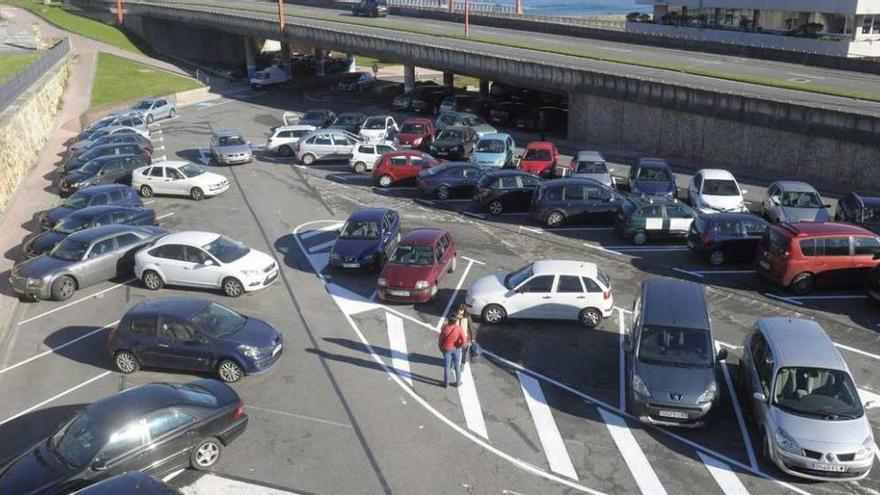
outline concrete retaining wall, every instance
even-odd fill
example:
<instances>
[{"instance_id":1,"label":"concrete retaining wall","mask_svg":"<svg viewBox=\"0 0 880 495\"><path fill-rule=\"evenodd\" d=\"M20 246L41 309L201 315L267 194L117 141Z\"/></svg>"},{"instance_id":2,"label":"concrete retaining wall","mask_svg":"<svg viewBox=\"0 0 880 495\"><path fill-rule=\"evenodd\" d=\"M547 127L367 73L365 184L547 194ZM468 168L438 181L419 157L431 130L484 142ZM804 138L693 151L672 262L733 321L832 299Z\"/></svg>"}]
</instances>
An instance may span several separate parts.
<instances>
[{"instance_id":1,"label":"concrete retaining wall","mask_svg":"<svg viewBox=\"0 0 880 495\"><path fill-rule=\"evenodd\" d=\"M23 177L36 162L43 146L54 128L54 121L59 109L69 73L70 56L65 56L29 89L0 114L0 211L5 210L7 203Z\"/></svg>"}]
</instances>

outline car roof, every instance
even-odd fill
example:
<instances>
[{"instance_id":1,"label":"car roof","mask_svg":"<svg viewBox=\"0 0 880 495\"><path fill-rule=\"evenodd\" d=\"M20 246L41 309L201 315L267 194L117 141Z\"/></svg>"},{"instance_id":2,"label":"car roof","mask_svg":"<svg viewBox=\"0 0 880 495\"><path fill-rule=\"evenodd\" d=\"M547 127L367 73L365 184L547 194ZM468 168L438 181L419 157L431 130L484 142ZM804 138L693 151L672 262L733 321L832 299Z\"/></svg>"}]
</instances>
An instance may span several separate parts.
<instances>
[{"instance_id":1,"label":"car roof","mask_svg":"<svg viewBox=\"0 0 880 495\"><path fill-rule=\"evenodd\" d=\"M727 221L749 220L767 223L764 219L754 214L741 212L740 213L734 212L719 212L717 213L701 214L700 217L708 223L713 223Z\"/></svg>"},{"instance_id":2,"label":"car roof","mask_svg":"<svg viewBox=\"0 0 880 495\"><path fill-rule=\"evenodd\" d=\"M665 159L661 158L653 157L643 157L638 159L637 164L638 166L651 165L651 164L658 165L662 164L668 167L668 163Z\"/></svg>"},{"instance_id":3,"label":"car roof","mask_svg":"<svg viewBox=\"0 0 880 495\"><path fill-rule=\"evenodd\" d=\"M392 116L385 114L380 114L378 115L371 115L367 117L368 121L370 119L383 119L392 118Z\"/></svg>"},{"instance_id":4,"label":"car roof","mask_svg":"<svg viewBox=\"0 0 880 495\"><path fill-rule=\"evenodd\" d=\"M591 185L605 187L603 184L594 179L583 177L568 177L564 178L560 178L548 180L541 183L540 188L545 189L552 187L562 187L568 185Z\"/></svg>"},{"instance_id":5,"label":"car roof","mask_svg":"<svg viewBox=\"0 0 880 495\"><path fill-rule=\"evenodd\" d=\"M429 119L425 118L417 117L411 117L413 118L408 118L402 122L404 123L402 124L433 124L433 121Z\"/></svg>"},{"instance_id":6,"label":"car roof","mask_svg":"<svg viewBox=\"0 0 880 495\"><path fill-rule=\"evenodd\" d=\"M227 137L240 136L243 134L239 132L231 129L220 129L214 131L214 136L223 137Z\"/></svg>"},{"instance_id":7,"label":"car roof","mask_svg":"<svg viewBox=\"0 0 880 495\"><path fill-rule=\"evenodd\" d=\"M167 315L188 318L211 303L211 301L189 297L169 297L165 298L157 298L144 300L139 303L126 312L125 316L136 315Z\"/></svg>"},{"instance_id":8,"label":"car roof","mask_svg":"<svg viewBox=\"0 0 880 495\"><path fill-rule=\"evenodd\" d=\"M124 210L133 210L138 208L128 206L110 205L97 205L95 206L89 206L75 211L70 214L68 218L85 217L91 217L111 211Z\"/></svg>"},{"instance_id":9,"label":"car roof","mask_svg":"<svg viewBox=\"0 0 880 495\"><path fill-rule=\"evenodd\" d=\"M594 277L596 277L598 270L596 263L582 261L570 260L541 260L533 263L532 270L535 275L546 274L556 274Z\"/></svg>"},{"instance_id":10,"label":"car roof","mask_svg":"<svg viewBox=\"0 0 880 495\"><path fill-rule=\"evenodd\" d=\"M801 181L778 181L774 183L774 184L780 187L783 191L802 192L816 192L815 188L809 184Z\"/></svg>"},{"instance_id":11,"label":"car roof","mask_svg":"<svg viewBox=\"0 0 880 495\"><path fill-rule=\"evenodd\" d=\"M864 207L880 207L880 195L875 193L861 192L852 192L853 196L859 200L860 200Z\"/></svg>"},{"instance_id":12,"label":"car roof","mask_svg":"<svg viewBox=\"0 0 880 495\"><path fill-rule=\"evenodd\" d=\"M552 142L548 141L533 141L529 143L528 142L527 149L532 148L551 148L555 145Z\"/></svg>"},{"instance_id":13,"label":"car roof","mask_svg":"<svg viewBox=\"0 0 880 495\"><path fill-rule=\"evenodd\" d=\"M105 155L92 158L87 163L95 162L108 161L112 159L132 157L138 157L141 155L131 154L111 154L109 155Z\"/></svg>"},{"instance_id":14,"label":"car roof","mask_svg":"<svg viewBox=\"0 0 880 495\"><path fill-rule=\"evenodd\" d=\"M295 124L293 125L287 125L276 127L274 131L297 130L303 130L312 131L318 128L315 126L303 124Z\"/></svg>"},{"instance_id":15,"label":"car roof","mask_svg":"<svg viewBox=\"0 0 880 495\"><path fill-rule=\"evenodd\" d=\"M87 187L79 190L76 194L81 194L91 196L102 193L117 190L133 191L131 187L123 184L105 184L101 185L96 185Z\"/></svg>"},{"instance_id":16,"label":"car roof","mask_svg":"<svg viewBox=\"0 0 880 495\"><path fill-rule=\"evenodd\" d=\"M847 366L831 340L821 326L813 320L784 317L763 317L758 320L757 325L773 351L774 361L777 366L805 366L841 370L847 370Z\"/></svg>"},{"instance_id":17,"label":"car roof","mask_svg":"<svg viewBox=\"0 0 880 495\"><path fill-rule=\"evenodd\" d=\"M200 231L184 231L169 234L163 237L156 242L156 245L173 244L183 244L201 246L208 244L218 238L222 234Z\"/></svg>"},{"instance_id":18,"label":"car roof","mask_svg":"<svg viewBox=\"0 0 880 495\"><path fill-rule=\"evenodd\" d=\"M149 165L142 168L148 168L152 166L163 166L177 168L189 164L193 163L188 161L182 160L164 160L162 161L154 161Z\"/></svg>"},{"instance_id":19,"label":"car roof","mask_svg":"<svg viewBox=\"0 0 880 495\"><path fill-rule=\"evenodd\" d=\"M703 169L697 172L702 174L704 179L719 180L735 180L733 174L727 170L723 169Z\"/></svg>"},{"instance_id":20,"label":"car roof","mask_svg":"<svg viewBox=\"0 0 880 495\"><path fill-rule=\"evenodd\" d=\"M710 329L710 323L707 311L695 305L694 301L698 299L705 309L706 304L705 293L701 284L664 277L660 277L643 281L644 313L643 318L644 324L699 329Z\"/></svg>"},{"instance_id":21,"label":"car roof","mask_svg":"<svg viewBox=\"0 0 880 495\"><path fill-rule=\"evenodd\" d=\"M400 242L416 245L432 245L442 236L447 232L445 230L424 228L425 229L416 229L408 232Z\"/></svg>"},{"instance_id":22,"label":"car roof","mask_svg":"<svg viewBox=\"0 0 880 495\"><path fill-rule=\"evenodd\" d=\"M446 131L448 130L461 132L466 133L470 132L471 128L467 126L455 125L451 126L448 126L441 131L441 133Z\"/></svg>"},{"instance_id":23,"label":"car roof","mask_svg":"<svg viewBox=\"0 0 880 495\"><path fill-rule=\"evenodd\" d=\"M664 196L650 196L646 195L642 196L630 194L625 198L640 207L653 204L660 205L680 204L684 206L688 206L682 203L676 198L672 198Z\"/></svg>"},{"instance_id":24,"label":"car roof","mask_svg":"<svg viewBox=\"0 0 880 495\"><path fill-rule=\"evenodd\" d=\"M314 112L331 113L331 110L324 108L312 108L314 109L309 109L304 112L303 111L303 115Z\"/></svg>"},{"instance_id":25,"label":"car roof","mask_svg":"<svg viewBox=\"0 0 880 495\"><path fill-rule=\"evenodd\" d=\"M390 151L383 154L382 156L388 155L389 156L421 156L433 159L431 156L419 150L411 149L398 149L396 150ZM369 143L372 144L378 144L376 143Z\"/></svg>"},{"instance_id":26,"label":"car roof","mask_svg":"<svg viewBox=\"0 0 880 495\"><path fill-rule=\"evenodd\" d=\"M93 227L75 232L68 236L70 239L83 242L90 242L121 233L136 231L141 231L141 229L135 226L113 224Z\"/></svg>"},{"instance_id":27,"label":"car roof","mask_svg":"<svg viewBox=\"0 0 880 495\"><path fill-rule=\"evenodd\" d=\"M87 411L97 424L105 425L114 428L158 410L179 404L184 402L183 397L175 387L167 383L150 383L122 391L100 399L87 407Z\"/></svg>"},{"instance_id":28,"label":"car roof","mask_svg":"<svg viewBox=\"0 0 880 495\"><path fill-rule=\"evenodd\" d=\"M349 220L361 221L365 220L370 221L368 220L380 221L384 216L386 212L391 211L386 208L362 208L355 211L349 216Z\"/></svg>"},{"instance_id":29,"label":"car roof","mask_svg":"<svg viewBox=\"0 0 880 495\"><path fill-rule=\"evenodd\" d=\"M813 235L862 235L875 236L877 235L861 227L852 224L831 222L795 222L797 223L783 224L777 227L781 229L789 232L794 235L802 235L806 236Z\"/></svg>"},{"instance_id":30,"label":"car roof","mask_svg":"<svg viewBox=\"0 0 880 495\"><path fill-rule=\"evenodd\" d=\"M506 133L499 133L491 133L483 134L480 141L485 140L504 140L510 137L510 135Z\"/></svg>"},{"instance_id":31,"label":"car roof","mask_svg":"<svg viewBox=\"0 0 880 495\"><path fill-rule=\"evenodd\" d=\"M518 176L530 176L534 177L534 175L524 171L518 170L506 169L508 170L498 170L489 172L484 175L484 177L491 177Z\"/></svg>"},{"instance_id":32,"label":"car roof","mask_svg":"<svg viewBox=\"0 0 880 495\"><path fill-rule=\"evenodd\" d=\"M597 151L578 151L578 152L576 157L578 161L582 160L605 161L605 159L603 155Z\"/></svg>"}]
</instances>

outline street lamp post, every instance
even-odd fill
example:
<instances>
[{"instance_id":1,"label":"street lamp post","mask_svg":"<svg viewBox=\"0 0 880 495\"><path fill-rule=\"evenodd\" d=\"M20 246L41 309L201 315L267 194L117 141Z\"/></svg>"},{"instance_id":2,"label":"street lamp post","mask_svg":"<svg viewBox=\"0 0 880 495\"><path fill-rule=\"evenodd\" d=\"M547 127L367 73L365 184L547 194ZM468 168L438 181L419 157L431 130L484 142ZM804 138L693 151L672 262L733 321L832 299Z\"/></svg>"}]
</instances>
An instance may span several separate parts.
<instances>
[{"instance_id":1,"label":"street lamp post","mask_svg":"<svg viewBox=\"0 0 880 495\"><path fill-rule=\"evenodd\" d=\"M515 14L519 15L523 14L523 11L522 0L516 0L515 9Z\"/></svg>"}]
</instances>

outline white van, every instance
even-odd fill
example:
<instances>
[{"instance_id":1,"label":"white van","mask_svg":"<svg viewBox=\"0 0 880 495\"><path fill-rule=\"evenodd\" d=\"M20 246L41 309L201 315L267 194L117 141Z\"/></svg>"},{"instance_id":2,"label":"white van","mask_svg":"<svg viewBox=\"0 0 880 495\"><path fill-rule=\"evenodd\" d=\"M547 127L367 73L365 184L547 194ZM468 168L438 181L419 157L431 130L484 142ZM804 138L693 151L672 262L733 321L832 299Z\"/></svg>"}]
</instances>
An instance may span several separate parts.
<instances>
[{"instance_id":1,"label":"white van","mask_svg":"<svg viewBox=\"0 0 880 495\"><path fill-rule=\"evenodd\" d=\"M289 81L292 79L282 67L276 65L272 65L262 70L256 72L250 80L251 86L255 89L261 89L275 85L281 84Z\"/></svg>"}]
</instances>

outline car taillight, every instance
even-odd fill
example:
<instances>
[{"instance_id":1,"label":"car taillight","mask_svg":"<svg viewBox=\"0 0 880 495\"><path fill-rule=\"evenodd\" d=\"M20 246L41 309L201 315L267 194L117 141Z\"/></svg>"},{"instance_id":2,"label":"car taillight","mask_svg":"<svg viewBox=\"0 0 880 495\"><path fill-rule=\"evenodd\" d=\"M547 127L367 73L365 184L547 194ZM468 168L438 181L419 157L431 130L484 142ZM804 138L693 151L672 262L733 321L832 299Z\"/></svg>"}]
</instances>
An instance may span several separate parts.
<instances>
[{"instance_id":1,"label":"car taillight","mask_svg":"<svg viewBox=\"0 0 880 495\"><path fill-rule=\"evenodd\" d=\"M701 244L705 246L710 244L711 240L709 236L710 235L705 234L703 235L702 235L700 240Z\"/></svg>"},{"instance_id":2,"label":"car taillight","mask_svg":"<svg viewBox=\"0 0 880 495\"><path fill-rule=\"evenodd\" d=\"M244 402L239 402L239 404L234 413L232 417L232 420L237 420L243 417L244 417L245 411L245 407L243 403Z\"/></svg>"},{"instance_id":3,"label":"car taillight","mask_svg":"<svg viewBox=\"0 0 880 495\"><path fill-rule=\"evenodd\" d=\"M114 341L117 335L117 330L114 326L109 329L108 336L108 346L110 346Z\"/></svg>"},{"instance_id":4,"label":"car taillight","mask_svg":"<svg viewBox=\"0 0 880 495\"><path fill-rule=\"evenodd\" d=\"M611 291L609 290L610 291L605 291L603 294L604 299L607 300L610 298L611 298Z\"/></svg>"}]
</instances>

